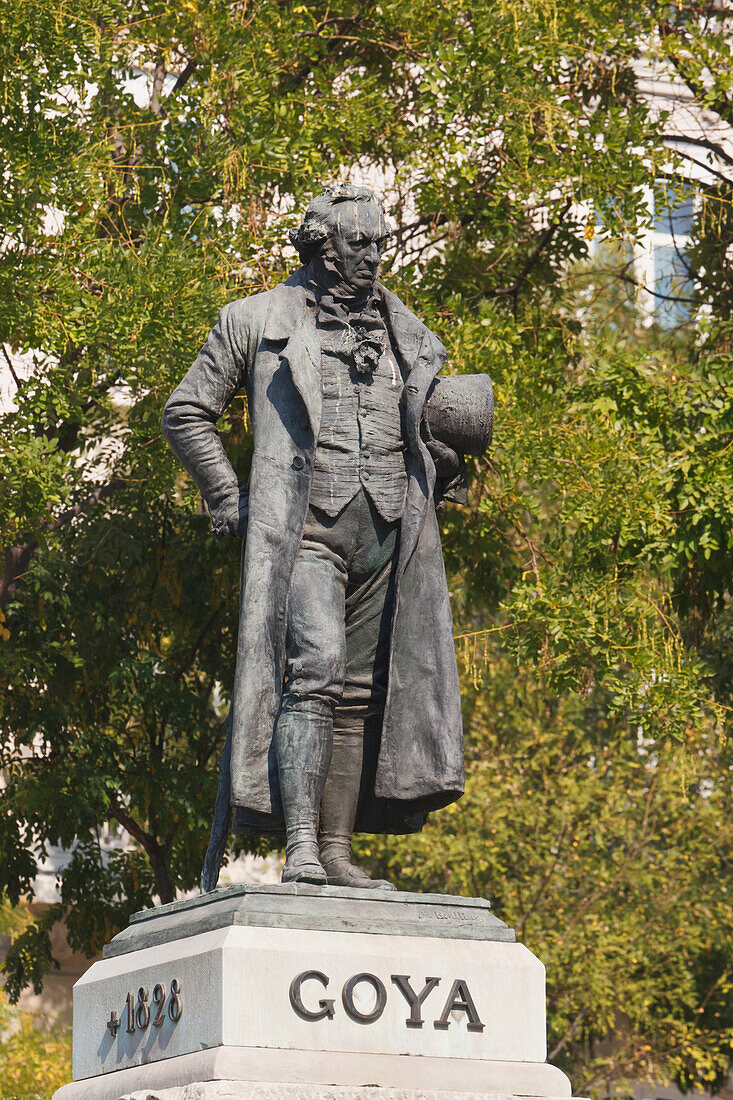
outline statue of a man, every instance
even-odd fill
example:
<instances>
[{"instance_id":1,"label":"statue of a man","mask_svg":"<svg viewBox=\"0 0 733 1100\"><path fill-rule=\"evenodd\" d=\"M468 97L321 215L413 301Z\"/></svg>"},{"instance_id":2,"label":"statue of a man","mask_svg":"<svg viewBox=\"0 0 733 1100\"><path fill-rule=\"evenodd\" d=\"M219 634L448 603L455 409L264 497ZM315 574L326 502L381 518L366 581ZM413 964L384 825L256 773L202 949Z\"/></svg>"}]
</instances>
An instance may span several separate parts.
<instances>
[{"instance_id":1,"label":"statue of a man","mask_svg":"<svg viewBox=\"0 0 733 1100\"><path fill-rule=\"evenodd\" d=\"M376 277L388 228L381 203L369 189L345 184L328 187L309 204L300 228L290 234L303 266L275 289L226 305L196 360L165 406L164 436L195 481L211 513L213 533L244 537L238 653L219 801L217 813L204 889L215 886L232 803L237 831L286 831L284 881L376 888L391 884L373 880L351 861L352 831L402 833L420 830L426 813L459 799L464 788L461 705L449 602L435 507L443 499L465 500L463 452L479 453L489 441L493 405L487 377L435 380L447 357L442 343ZM241 483L227 460L215 423L240 390L246 392L255 443L248 487Z\"/></svg>"}]
</instances>

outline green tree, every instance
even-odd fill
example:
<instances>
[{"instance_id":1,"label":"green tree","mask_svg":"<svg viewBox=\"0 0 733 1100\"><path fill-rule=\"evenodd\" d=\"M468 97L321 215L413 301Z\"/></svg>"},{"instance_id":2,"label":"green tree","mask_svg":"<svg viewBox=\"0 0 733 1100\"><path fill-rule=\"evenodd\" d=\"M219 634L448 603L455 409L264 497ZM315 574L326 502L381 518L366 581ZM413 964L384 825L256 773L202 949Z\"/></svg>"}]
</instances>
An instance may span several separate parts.
<instances>
[{"instance_id":1,"label":"green tree","mask_svg":"<svg viewBox=\"0 0 733 1100\"><path fill-rule=\"evenodd\" d=\"M733 485L726 455L733 429L730 373L722 362L665 363L659 355L633 353L620 341L603 349L596 343L573 361L543 354L544 393L525 394L519 382L529 370L516 351L495 365L500 414L495 448L474 479L471 522L466 530L457 511L444 524L456 586L454 606L462 608L458 646L469 691L466 705L468 784L465 800L432 818L423 834L409 841L370 837L361 846L377 872L405 887L489 896L496 911L543 960L548 968L549 1057L572 1074L575 1088L600 1095L627 1078L673 1078L685 1086L713 1088L727 1077L733 1034L729 938L731 924L730 823L731 771L728 691L707 647L691 645L688 624L700 611L684 584L697 557L720 586L717 602L725 612L729 579L708 531L731 528ZM465 318L460 340L471 339Z\"/></svg>"},{"instance_id":2,"label":"green tree","mask_svg":"<svg viewBox=\"0 0 733 1100\"><path fill-rule=\"evenodd\" d=\"M69 1029L57 1024L49 1029L38 1029L31 1014L8 1004L6 996L0 991L0 1079L3 1083L3 1100L49 1100L55 1090L68 1082L71 1076L71 1035Z\"/></svg>"},{"instance_id":3,"label":"green tree","mask_svg":"<svg viewBox=\"0 0 733 1100\"><path fill-rule=\"evenodd\" d=\"M6 995L0 991L0 1077L3 1100L46 1100L71 1077L71 1029L63 1023L44 1021L16 1006L11 1006ZM29 908L24 905L13 908L0 901L0 933L12 939L21 934L33 921Z\"/></svg>"},{"instance_id":4,"label":"green tree","mask_svg":"<svg viewBox=\"0 0 733 1100\"><path fill-rule=\"evenodd\" d=\"M579 199L600 213L608 233L634 234L649 218L641 185L656 186L670 154L637 89L633 61L662 18L654 7L609 0L448 3L369 2L241 4L197 0L173 10L158 0L82 0L77 6L10 0L0 17L4 244L0 256L0 334L11 370L20 351L33 359L0 432L0 492L5 569L0 591L5 829L0 840L0 885L11 902L29 891L37 852L57 840L75 849L56 908L15 940L5 971L12 997L50 967L48 923L64 918L72 945L93 952L139 907L195 885L205 844L235 645L239 547L208 540L200 501L159 438L159 412L225 301L274 285L294 263L283 242L304 198L328 177L367 170L384 180L396 230L384 277L444 338L455 371L489 370L497 385L496 446L476 467L469 508L444 512L442 523L467 700L470 785L466 799L412 841L367 841L369 856L412 887L485 893L550 965L552 1056L572 1069L579 1090L646 1071L706 1082L722 1072L730 1045L730 871L724 859L729 785L725 649L731 526L731 372L723 343L678 353L601 327L593 310L581 309L569 275L594 231L577 213ZM250 440L243 403L237 401L221 427L239 473L246 477ZM133 841L108 860L101 855L99 829L115 821Z\"/></svg>"}]
</instances>

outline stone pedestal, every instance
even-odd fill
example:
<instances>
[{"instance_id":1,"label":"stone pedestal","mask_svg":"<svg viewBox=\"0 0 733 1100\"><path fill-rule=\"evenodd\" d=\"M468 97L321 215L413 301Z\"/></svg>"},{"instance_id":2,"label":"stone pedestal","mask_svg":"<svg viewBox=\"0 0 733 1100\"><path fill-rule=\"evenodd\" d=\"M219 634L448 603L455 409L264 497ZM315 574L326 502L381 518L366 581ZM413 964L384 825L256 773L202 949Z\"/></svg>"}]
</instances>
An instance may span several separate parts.
<instances>
[{"instance_id":1,"label":"stone pedestal","mask_svg":"<svg viewBox=\"0 0 733 1100\"><path fill-rule=\"evenodd\" d=\"M570 1097L570 1083L563 1073L546 1063L544 967L480 899L293 885L242 885L136 914L74 988L74 1083L59 1089L53 1100L373 1100L437 1100L450 1097Z\"/></svg>"}]
</instances>

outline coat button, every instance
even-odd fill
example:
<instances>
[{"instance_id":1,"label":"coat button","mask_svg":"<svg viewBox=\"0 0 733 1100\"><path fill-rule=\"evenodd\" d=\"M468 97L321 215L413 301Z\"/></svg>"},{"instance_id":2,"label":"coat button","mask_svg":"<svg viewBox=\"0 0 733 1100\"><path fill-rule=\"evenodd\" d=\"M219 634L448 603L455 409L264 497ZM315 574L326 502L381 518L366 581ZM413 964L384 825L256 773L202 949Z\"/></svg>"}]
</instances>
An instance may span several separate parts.
<instances>
[{"instance_id":1,"label":"coat button","mask_svg":"<svg viewBox=\"0 0 733 1100\"><path fill-rule=\"evenodd\" d=\"M292 461L292 467L297 470L301 470L305 467L305 462L304 458L300 455L296 455Z\"/></svg>"}]
</instances>

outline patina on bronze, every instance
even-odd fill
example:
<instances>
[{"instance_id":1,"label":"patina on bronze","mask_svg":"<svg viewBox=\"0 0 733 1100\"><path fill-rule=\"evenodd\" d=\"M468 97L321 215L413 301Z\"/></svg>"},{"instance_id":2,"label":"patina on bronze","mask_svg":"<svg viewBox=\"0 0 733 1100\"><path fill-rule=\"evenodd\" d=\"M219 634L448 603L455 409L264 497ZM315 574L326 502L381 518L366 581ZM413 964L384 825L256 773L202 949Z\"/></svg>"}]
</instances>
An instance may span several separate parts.
<instances>
[{"instance_id":1,"label":"patina on bronze","mask_svg":"<svg viewBox=\"0 0 733 1100\"><path fill-rule=\"evenodd\" d=\"M464 454L480 454L490 442L493 411L491 384L485 375L437 379L448 355L440 341L376 277L388 229L381 202L368 189L341 183L327 188L309 204L301 226L290 234L303 266L272 291L226 304L197 359L166 405L162 423L165 437L199 488L212 516L212 533L244 538L240 621L236 671L211 840L202 878L204 891L215 888L234 806L234 831L286 831L285 881L387 889L392 884L371 880L351 859L352 832L412 832L421 829L426 814L459 799L464 789L461 705L450 609L435 506L467 499ZM236 478L216 430L216 421L239 391L245 391L255 440L248 487Z\"/></svg>"}]
</instances>

